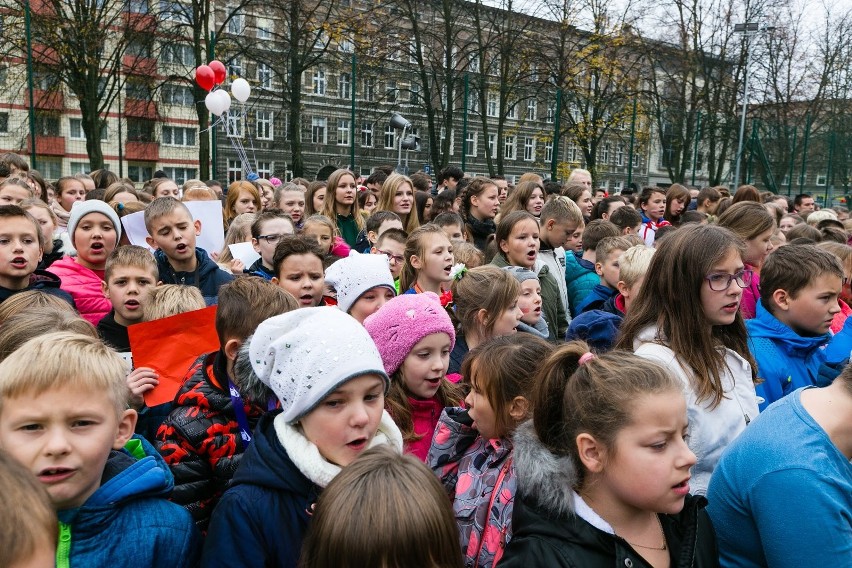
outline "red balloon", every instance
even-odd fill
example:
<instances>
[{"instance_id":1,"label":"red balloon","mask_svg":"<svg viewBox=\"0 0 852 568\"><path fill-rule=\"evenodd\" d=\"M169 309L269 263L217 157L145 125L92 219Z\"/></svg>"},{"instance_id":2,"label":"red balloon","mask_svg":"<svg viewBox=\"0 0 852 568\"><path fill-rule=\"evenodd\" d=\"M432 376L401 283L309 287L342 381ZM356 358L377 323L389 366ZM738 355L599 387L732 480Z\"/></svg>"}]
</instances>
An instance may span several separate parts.
<instances>
[{"instance_id":1,"label":"red balloon","mask_svg":"<svg viewBox=\"0 0 852 568\"><path fill-rule=\"evenodd\" d=\"M216 85L218 85L224 82L227 75L226 69L225 65L221 62L217 60L214 60L209 63L210 70L211 68L214 73L214 81Z\"/></svg>"},{"instance_id":2,"label":"red balloon","mask_svg":"<svg viewBox=\"0 0 852 568\"><path fill-rule=\"evenodd\" d=\"M209 91L214 87L214 72L208 65L200 65L196 70L196 74L195 79L198 85L204 90Z\"/></svg>"}]
</instances>

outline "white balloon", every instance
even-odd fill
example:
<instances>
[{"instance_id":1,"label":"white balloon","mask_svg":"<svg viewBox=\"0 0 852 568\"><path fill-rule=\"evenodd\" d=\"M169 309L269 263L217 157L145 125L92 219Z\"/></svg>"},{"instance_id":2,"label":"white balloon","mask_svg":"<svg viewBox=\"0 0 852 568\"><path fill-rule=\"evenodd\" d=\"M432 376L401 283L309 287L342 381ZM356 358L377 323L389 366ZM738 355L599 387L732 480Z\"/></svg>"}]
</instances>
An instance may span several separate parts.
<instances>
[{"instance_id":1,"label":"white balloon","mask_svg":"<svg viewBox=\"0 0 852 568\"><path fill-rule=\"evenodd\" d=\"M225 110L220 97L217 95L217 91L214 91L207 94L205 98L205 106L213 115L217 116L221 116L224 111Z\"/></svg>"},{"instance_id":2,"label":"white balloon","mask_svg":"<svg viewBox=\"0 0 852 568\"><path fill-rule=\"evenodd\" d=\"M247 101L251 93L251 88L248 82L242 78L238 78L232 82L231 91L235 99L242 103Z\"/></svg>"},{"instance_id":3,"label":"white balloon","mask_svg":"<svg viewBox=\"0 0 852 568\"><path fill-rule=\"evenodd\" d=\"M228 111L231 106L232 101L230 94L226 90L222 89L217 89L215 92L220 100L221 108L223 109L223 113Z\"/></svg>"}]
</instances>

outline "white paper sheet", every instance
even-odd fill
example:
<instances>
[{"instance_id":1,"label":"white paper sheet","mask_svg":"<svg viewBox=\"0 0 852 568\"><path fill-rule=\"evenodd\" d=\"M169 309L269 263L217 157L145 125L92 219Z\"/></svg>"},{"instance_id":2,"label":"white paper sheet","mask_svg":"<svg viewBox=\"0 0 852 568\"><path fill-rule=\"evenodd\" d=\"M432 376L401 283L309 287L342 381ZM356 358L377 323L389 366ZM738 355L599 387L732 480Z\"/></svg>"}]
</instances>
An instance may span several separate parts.
<instances>
[{"instance_id":1,"label":"white paper sheet","mask_svg":"<svg viewBox=\"0 0 852 568\"><path fill-rule=\"evenodd\" d=\"M255 250L251 242L240 243L232 244L228 245L230 251L233 257L242 261L246 268L248 268L261 257Z\"/></svg>"},{"instance_id":2,"label":"white paper sheet","mask_svg":"<svg viewBox=\"0 0 852 568\"><path fill-rule=\"evenodd\" d=\"M221 202L217 201L192 201L185 203L195 220L201 220L201 233L196 240L196 246L202 248L210 255L220 252L224 245L224 237ZM144 211L122 217L121 222L131 244L142 246L154 251L145 240L149 235L144 222Z\"/></svg>"}]
</instances>

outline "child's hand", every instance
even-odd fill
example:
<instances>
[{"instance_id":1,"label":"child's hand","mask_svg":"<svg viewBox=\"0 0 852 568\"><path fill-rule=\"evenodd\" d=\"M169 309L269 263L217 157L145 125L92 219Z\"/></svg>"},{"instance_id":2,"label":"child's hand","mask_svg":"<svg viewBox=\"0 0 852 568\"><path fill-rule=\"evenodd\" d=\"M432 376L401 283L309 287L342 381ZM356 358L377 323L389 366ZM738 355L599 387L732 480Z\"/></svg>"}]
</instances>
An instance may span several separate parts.
<instances>
[{"instance_id":1,"label":"child's hand","mask_svg":"<svg viewBox=\"0 0 852 568\"><path fill-rule=\"evenodd\" d=\"M159 384L158 375L153 369L145 367L140 367L133 370L127 377L127 383L132 393L131 404L137 409L144 406L143 394L153 389Z\"/></svg>"},{"instance_id":2,"label":"child's hand","mask_svg":"<svg viewBox=\"0 0 852 568\"><path fill-rule=\"evenodd\" d=\"M219 256L219 252L215 251L214 251L210 253L210 257L215 261L218 261Z\"/></svg>"},{"instance_id":3,"label":"child's hand","mask_svg":"<svg viewBox=\"0 0 852 568\"><path fill-rule=\"evenodd\" d=\"M234 259L231 263L230 267L231 267L232 274L241 274L245 271L245 266L243 262L238 259Z\"/></svg>"}]
</instances>

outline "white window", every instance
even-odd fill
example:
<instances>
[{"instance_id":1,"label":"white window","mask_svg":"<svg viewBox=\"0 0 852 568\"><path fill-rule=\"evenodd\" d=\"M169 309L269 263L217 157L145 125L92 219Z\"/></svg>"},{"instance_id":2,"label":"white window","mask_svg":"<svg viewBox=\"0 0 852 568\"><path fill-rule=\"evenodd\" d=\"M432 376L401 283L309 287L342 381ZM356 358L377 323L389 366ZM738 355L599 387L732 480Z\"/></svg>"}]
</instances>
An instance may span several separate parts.
<instances>
[{"instance_id":1,"label":"white window","mask_svg":"<svg viewBox=\"0 0 852 568\"><path fill-rule=\"evenodd\" d=\"M472 51L468 56L468 71L472 73L478 73L480 70L480 66L479 53L476 51Z\"/></svg>"},{"instance_id":2,"label":"white window","mask_svg":"<svg viewBox=\"0 0 852 568\"><path fill-rule=\"evenodd\" d=\"M361 145L363 147L373 147L373 123L369 122L362 122L361 133L362 134Z\"/></svg>"},{"instance_id":3,"label":"white window","mask_svg":"<svg viewBox=\"0 0 852 568\"><path fill-rule=\"evenodd\" d=\"M537 102L534 98L527 101L526 112L526 120L536 120L537 110Z\"/></svg>"},{"instance_id":4,"label":"white window","mask_svg":"<svg viewBox=\"0 0 852 568\"><path fill-rule=\"evenodd\" d=\"M143 183L153 178L154 167L152 165L138 164L132 164L128 164L128 177L133 181L137 183Z\"/></svg>"},{"instance_id":5,"label":"white window","mask_svg":"<svg viewBox=\"0 0 852 568\"><path fill-rule=\"evenodd\" d=\"M351 130L350 125L350 121L346 119L338 119L337 128L337 144L343 146L350 146L350 134Z\"/></svg>"},{"instance_id":6,"label":"white window","mask_svg":"<svg viewBox=\"0 0 852 568\"><path fill-rule=\"evenodd\" d=\"M384 133L384 149L391 149L395 148L395 129L390 125L386 125Z\"/></svg>"},{"instance_id":7,"label":"white window","mask_svg":"<svg viewBox=\"0 0 852 568\"><path fill-rule=\"evenodd\" d=\"M162 87L162 102L165 104L191 107L195 104L193 91L189 86L183 85L167 84Z\"/></svg>"},{"instance_id":8,"label":"white window","mask_svg":"<svg viewBox=\"0 0 852 568\"><path fill-rule=\"evenodd\" d=\"M410 94L409 100L410 104L418 104L420 97L420 84L415 82L411 84L409 92Z\"/></svg>"},{"instance_id":9,"label":"white window","mask_svg":"<svg viewBox=\"0 0 852 568\"><path fill-rule=\"evenodd\" d=\"M237 76L236 77L242 76L243 70L241 57L233 57L228 63L227 68L228 76L231 77Z\"/></svg>"},{"instance_id":10,"label":"white window","mask_svg":"<svg viewBox=\"0 0 852 568\"><path fill-rule=\"evenodd\" d=\"M618 144L616 151L616 166L623 166L624 164L625 153L623 144Z\"/></svg>"},{"instance_id":11,"label":"white window","mask_svg":"<svg viewBox=\"0 0 852 568\"><path fill-rule=\"evenodd\" d=\"M575 163L579 162L578 157L578 148L574 143L570 143L568 147L567 154L568 152L568 161Z\"/></svg>"},{"instance_id":12,"label":"white window","mask_svg":"<svg viewBox=\"0 0 852 568\"><path fill-rule=\"evenodd\" d=\"M553 145L552 141L550 141L545 143L544 154L544 159L545 163L551 163L553 158Z\"/></svg>"},{"instance_id":13,"label":"white window","mask_svg":"<svg viewBox=\"0 0 852 568\"><path fill-rule=\"evenodd\" d=\"M8 134L8 124L9 112L2 112L0 115L0 134Z\"/></svg>"},{"instance_id":14,"label":"white window","mask_svg":"<svg viewBox=\"0 0 852 568\"><path fill-rule=\"evenodd\" d=\"M388 80L386 83L386 98L388 102L396 102L397 98L397 82L394 80Z\"/></svg>"},{"instance_id":15,"label":"white window","mask_svg":"<svg viewBox=\"0 0 852 568\"><path fill-rule=\"evenodd\" d=\"M450 129L450 134L449 147L448 151L449 155L454 155L454 129ZM441 146L443 142L446 137L446 129L442 126L440 133Z\"/></svg>"},{"instance_id":16,"label":"white window","mask_svg":"<svg viewBox=\"0 0 852 568\"><path fill-rule=\"evenodd\" d=\"M76 140L86 140L85 132L84 132L82 124L82 119L76 118L71 118L69 121L69 139ZM100 140L108 140L108 127L106 122L102 122L100 136Z\"/></svg>"},{"instance_id":17,"label":"white window","mask_svg":"<svg viewBox=\"0 0 852 568\"><path fill-rule=\"evenodd\" d=\"M175 43L164 43L162 51L162 62L170 64L176 64L190 66L194 64L194 55L192 47L188 45Z\"/></svg>"},{"instance_id":18,"label":"white window","mask_svg":"<svg viewBox=\"0 0 852 568\"><path fill-rule=\"evenodd\" d=\"M375 99L375 79L371 78L364 78L364 100L368 102L373 102Z\"/></svg>"},{"instance_id":19,"label":"white window","mask_svg":"<svg viewBox=\"0 0 852 568\"><path fill-rule=\"evenodd\" d=\"M821 173L816 175L816 182L815 182L817 186L825 186L827 183L827 176L825 173Z\"/></svg>"},{"instance_id":20,"label":"white window","mask_svg":"<svg viewBox=\"0 0 852 568\"><path fill-rule=\"evenodd\" d=\"M339 41L338 46L339 51L347 53L350 53L354 51L354 44L352 40L348 38L344 38Z\"/></svg>"},{"instance_id":21,"label":"white window","mask_svg":"<svg viewBox=\"0 0 852 568\"><path fill-rule=\"evenodd\" d=\"M639 167L640 165L640 153L636 152L633 157L633 167Z\"/></svg>"},{"instance_id":22,"label":"white window","mask_svg":"<svg viewBox=\"0 0 852 568\"><path fill-rule=\"evenodd\" d=\"M237 109L230 109L228 112L226 128L228 137L243 137L243 124L242 115Z\"/></svg>"},{"instance_id":23,"label":"white window","mask_svg":"<svg viewBox=\"0 0 852 568\"><path fill-rule=\"evenodd\" d=\"M535 161L535 137L524 137L524 161Z\"/></svg>"},{"instance_id":24,"label":"white window","mask_svg":"<svg viewBox=\"0 0 852 568\"><path fill-rule=\"evenodd\" d=\"M236 35L240 35L244 32L245 26L245 16L240 10L234 9L230 14L230 18L227 25L227 32Z\"/></svg>"},{"instance_id":25,"label":"white window","mask_svg":"<svg viewBox=\"0 0 852 568\"><path fill-rule=\"evenodd\" d=\"M80 174L87 174L90 170L90 166L88 162L70 162L70 171L71 175Z\"/></svg>"},{"instance_id":26,"label":"white window","mask_svg":"<svg viewBox=\"0 0 852 568\"><path fill-rule=\"evenodd\" d=\"M488 150L490 155L492 159L497 159L497 134L488 134Z\"/></svg>"},{"instance_id":27,"label":"white window","mask_svg":"<svg viewBox=\"0 0 852 568\"><path fill-rule=\"evenodd\" d=\"M227 172L228 182L231 183L242 179L243 175L243 167L241 161L237 160L229 159L227 162Z\"/></svg>"},{"instance_id":28,"label":"white window","mask_svg":"<svg viewBox=\"0 0 852 568\"><path fill-rule=\"evenodd\" d=\"M504 136L504 159L513 160L516 158L516 140L515 136Z\"/></svg>"},{"instance_id":29,"label":"white window","mask_svg":"<svg viewBox=\"0 0 852 568\"><path fill-rule=\"evenodd\" d=\"M56 180L62 176L62 164L60 160L48 160L39 158L36 162L36 167L35 169L39 171L46 180Z\"/></svg>"},{"instance_id":30,"label":"white window","mask_svg":"<svg viewBox=\"0 0 852 568\"><path fill-rule=\"evenodd\" d=\"M325 70L319 69L314 71L313 80L313 93L317 95L325 95L326 89L326 79Z\"/></svg>"},{"instance_id":31,"label":"white window","mask_svg":"<svg viewBox=\"0 0 852 568\"><path fill-rule=\"evenodd\" d=\"M259 110L255 112L256 118L256 135L259 140L272 140L274 132L273 129L273 118L274 116L272 111L267 111Z\"/></svg>"},{"instance_id":32,"label":"white window","mask_svg":"<svg viewBox=\"0 0 852 568\"><path fill-rule=\"evenodd\" d=\"M272 39L273 24L271 20L257 18L257 39L268 40Z\"/></svg>"},{"instance_id":33,"label":"white window","mask_svg":"<svg viewBox=\"0 0 852 568\"><path fill-rule=\"evenodd\" d=\"M170 179L171 178L176 184L180 185L184 183L189 179L193 179L197 178L197 169L193 168L171 167L166 167L162 169Z\"/></svg>"},{"instance_id":34,"label":"white window","mask_svg":"<svg viewBox=\"0 0 852 568\"><path fill-rule=\"evenodd\" d=\"M473 114L479 114L480 110L479 109L479 97L477 93L471 93L470 97L469 95L468 108L469 112Z\"/></svg>"},{"instance_id":35,"label":"white window","mask_svg":"<svg viewBox=\"0 0 852 568\"><path fill-rule=\"evenodd\" d=\"M469 157L475 157L477 154L477 148L478 136L477 132L468 132L466 137L465 144L465 155Z\"/></svg>"},{"instance_id":36,"label":"white window","mask_svg":"<svg viewBox=\"0 0 852 568\"><path fill-rule=\"evenodd\" d=\"M257 79L259 87L269 89L272 87L272 69L268 64L264 63L258 63L257 68Z\"/></svg>"},{"instance_id":37,"label":"white window","mask_svg":"<svg viewBox=\"0 0 852 568\"><path fill-rule=\"evenodd\" d=\"M622 190L624 186L624 182L621 180L614 182L613 187L614 193L620 193Z\"/></svg>"},{"instance_id":38,"label":"white window","mask_svg":"<svg viewBox=\"0 0 852 568\"><path fill-rule=\"evenodd\" d=\"M487 106L486 113L488 117L498 117L498 95L495 93L488 93L487 100Z\"/></svg>"},{"instance_id":39,"label":"white window","mask_svg":"<svg viewBox=\"0 0 852 568\"><path fill-rule=\"evenodd\" d=\"M409 63L414 64L418 62L417 55L417 47L416 40L412 38L409 43Z\"/></svg>"},{"instance_id":40,"label":"white window","mask_svg":"<svg viewBox=\"0 0 852 568\"><path fill-rule=\"evenodd\" d=\"M196 142L196 133L195 129L182 127L170 126L162 126L162 141L164 145L171 146L195 146Z\"/></svg>"},{"instance_id":41,"label":"white window","mask_svg":"<svg viewBox=\"0 0 852 568\"><path fill-rule=\"evenodd\" d=\"M267 179L271 177L274 170L274 162L257 162L256 167L256 173L262 178Z\"/></svg>"},{"instance_id":42,"label":"white window","mask_svg":"<svg viewBox=\"0 0 852 568\"><path fill-rule=\"evenodd\" d=\"M555 107L551 106L549 106L547 110L546 117L546 122L550 124L554 123L555 115Z\"/></svg>"},{"instance_id":43,"label":"white window","mask_svg":"<svg viewBox=\"0 0 852 568\"><path fill-rule=\"evenodd\" d=\"M312 117L311 134L311 142L315 144L327 144L327 119L323 117Z\"/></svg>"},{"instance_id":44,"label":"white window","mask_svg":"<svg viewBox=\"0 0 852 568\"><path fill-rule=\"evenodd\" d=\"M191 24L191 11L189 7L184 5L180 2L173 0L160 0L160 18L164 20L168 20L184 24Z\"/></svg>"},{"instance_id":45,"label":"white window","mask_svg":"<svg viewBox=\"0 0 852 568\"><path fill-rule=\"evenodd\" d=\"M518 104L514 103L509 106L509 107L507 111L506 117L513 120L517 118L517 105Z\"/></svg>"},{"instance_id":46,"label":"white window","mask_svg":"<svg viewBox=\"0 0 852 568\"><path fill-rule=\"evenodd\" d=\"M601 154L601 162L604 164L608 164L610 160L611 150L611 144L608 143L604 145Z\"/></svg>"},{"instance_id":47,"label":"white window","mask_svg":"<svg viewBox=\"0 0 852 568\"><path fill-rule=\"evenodd\" d=\"M348 73L341 73L339 77L338 84L338 89L340 98L345 99L350 99L351 95L351 75Z\"/></svg>"}]
</instances>

